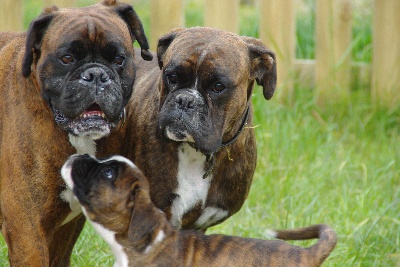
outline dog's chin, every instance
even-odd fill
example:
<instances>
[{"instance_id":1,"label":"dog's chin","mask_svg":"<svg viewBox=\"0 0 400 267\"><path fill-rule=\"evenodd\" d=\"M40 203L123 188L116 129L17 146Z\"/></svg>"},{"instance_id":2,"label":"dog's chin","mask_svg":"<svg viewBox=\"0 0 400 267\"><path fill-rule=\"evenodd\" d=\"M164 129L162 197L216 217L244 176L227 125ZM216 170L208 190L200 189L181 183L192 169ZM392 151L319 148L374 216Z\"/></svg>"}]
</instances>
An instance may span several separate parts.
<instances>
[{"instance_id":1,"label":"dog's chin","mask_svg":"<svg viewBox=\"0 0 400 267\"><path fill-rule=\"evenodd\" d=\"M97 140L110 134L111 130L116 127L119 121L115 122L111 122L107 120L107 119L102 111L84 111L81 115L74 119L69 119L56 108L53 109L54 118L56 122L62 129L71 134L75 136L83 137L87 137L93 140ZM120 119L124 115L121 112Z\"/></svg>"},{"instance_id":2,"label":"dog's chin","mask_svg":"<svg viewBox=\"0 0 400 267\"><path fill-rule=\"evenodd\" d=\"M186 130L176 130L172 128L167 126L165 129L164 134L164 136L168 139L172 141L181 142L186 142L193 143L195 142L193 136L189 134Z\"/></svg>"},{"instance_id":3,"label":"dog's chin","mask_svg":"<svg viewBox=\"0 0 400 267\"><path fill-rule=\"evenodd\" d=\"M178 130L168 126L164 128L163 136L168 140L178 142L186 142L188 143L194 148L198 151L204 154L209 154L213 153L218 150L219 146L220 146L220 142L214 142L214 140L208 140L209 142L206 140L204 140L197 135L192 135L186 130Z\"/></svg>"}]
</instances>

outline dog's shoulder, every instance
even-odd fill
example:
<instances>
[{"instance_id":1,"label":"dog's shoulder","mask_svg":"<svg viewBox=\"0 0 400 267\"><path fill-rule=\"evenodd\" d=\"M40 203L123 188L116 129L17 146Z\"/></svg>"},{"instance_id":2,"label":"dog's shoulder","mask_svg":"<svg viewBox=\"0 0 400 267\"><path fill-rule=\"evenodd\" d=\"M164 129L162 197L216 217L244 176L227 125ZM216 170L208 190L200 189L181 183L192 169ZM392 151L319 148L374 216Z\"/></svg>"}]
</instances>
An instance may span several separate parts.
<instances>
[{"instance_id":1,"label":"dog's shoulder","mask_svg":"<svg viewBox=\"0 0 400 267\"><path fill-rule=\"evenodd\" d=\"M14 46L17 44L21 44L22 45L24 43L26 34L23 32L0 32L0 50L1 50L5 47L11 44Z\"/></svg>"}]
</instances>

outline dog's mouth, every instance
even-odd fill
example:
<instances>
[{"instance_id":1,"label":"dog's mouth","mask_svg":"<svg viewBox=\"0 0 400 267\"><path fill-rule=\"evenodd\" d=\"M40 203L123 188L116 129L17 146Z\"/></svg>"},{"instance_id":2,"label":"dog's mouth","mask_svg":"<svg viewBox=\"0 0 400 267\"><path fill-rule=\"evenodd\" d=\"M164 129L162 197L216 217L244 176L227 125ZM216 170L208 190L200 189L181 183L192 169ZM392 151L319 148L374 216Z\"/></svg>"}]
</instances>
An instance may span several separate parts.
<instances>
[{"instance_id":1,"label":"dog's mouth","mask_svg":"<svg viewBox=\"0 0 400 267\"><path fill-rule=\"evenodd\" d=\"M73 135L78 136L82 136L89 137L94 140L99 139L109 134L112 129L116 127L119 121L124 115L124 111L121 112L118 122L112 122L108 120L105 114L97 103L94 103L89 107L77 117L74 119L70 119L65 116L57 107L53 107L53 112L54 118L57 124L64 130Z\"/></svg>"}]
</instances>

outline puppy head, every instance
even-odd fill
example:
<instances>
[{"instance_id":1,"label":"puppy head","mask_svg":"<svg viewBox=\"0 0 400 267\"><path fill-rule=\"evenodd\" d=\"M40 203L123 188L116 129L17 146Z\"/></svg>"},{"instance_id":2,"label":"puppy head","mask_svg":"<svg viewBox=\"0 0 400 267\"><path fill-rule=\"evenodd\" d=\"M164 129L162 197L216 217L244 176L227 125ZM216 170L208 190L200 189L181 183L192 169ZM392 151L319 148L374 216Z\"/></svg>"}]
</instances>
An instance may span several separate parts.
<instances>
[{"instance_id":1,"label":"puppy head","mask_svg":"<svg viewBox=\"0 0 400 267\"><path fill-rule=\"evenodd\" d=\"M47 9L36 19L31 24L27 34L25 55L22 66L22 73L26 78L33 72L41 91L43 97L53 112L55 121L65 130L72 134L79 136L88 136L95 140L108 134L112 128L116 127L123 114L123 109L131 95L135 76L135 70L133 61L134 51L132 44L136 39L142 47L142 56L147 60L151 60L151 55L141 22L131 6L117 1L108 0L93 6L78 8L59 9L55 7Z\"/></svg>"},{"instance_id":2,"label":"puppy head","mask_svg":"<svg viewBox=\"0 0 400 267\"><path fill-rule=\"evenodd\" d=\"M157 237L164 233L159 229L166 221L163 213L154 206L150 198L148 180L132 162L121 156L114 156L100 160L88 155L73 155L66 161L61 170L62 177L80 203L84 214L103 238L109 241L110 233L121 236L126 236L137 251L142 251L149 247Z\"/></svg>"},{"instance_id":3,"label":"puppy head","mask_svg":"<svg viewBox=\"0 0 400 267\"><path fill-rule=\"evenodd\" d=\"M102 160L86 155L72 155L62 167L61 174L67 185L72 191L82 206L84 213L90 221L100 224L107 229L114 232L122 232L128 229L133 209L135 205L135 198L138 193L142 194L144 199L150 203L149 188L148 181L136 166L128 160L119 156L115 156Z\"/></svg>"},{"instance_id":4,"label":"puppy head","mask_svg":"<svg viewBox=\"0 0 400 267\"><path fill-rule=\"evenodd\" d=\"M160 87L161 99L158 131L161 136L173 141L194 143L196 148L204 154L212 153L219 149L223 142L229 140L236 134L237 130L244 120L244 115L250 102L254 82L260 83L263 87L265 99L270 99L275 89L276 73L275 55L258 40L211 28L196 27L187 29L177 29L161 37L158 44L157 53L159 65L162 69L163 76Z\"/></svg>"}]
</instances>

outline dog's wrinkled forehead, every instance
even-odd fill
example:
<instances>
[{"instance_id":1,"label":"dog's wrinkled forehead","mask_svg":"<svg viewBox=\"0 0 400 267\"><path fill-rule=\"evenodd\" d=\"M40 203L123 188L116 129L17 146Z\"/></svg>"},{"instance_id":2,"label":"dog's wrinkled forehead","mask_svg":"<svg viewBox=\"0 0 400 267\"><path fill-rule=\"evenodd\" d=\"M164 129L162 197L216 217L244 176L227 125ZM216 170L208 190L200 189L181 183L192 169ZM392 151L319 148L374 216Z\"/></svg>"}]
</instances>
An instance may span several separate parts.
<instances>
[{"instance_id":1,"label":"dog's wrinkled forehead","mask_svg":"<svg viewBox=\"0 0 400 267\"><path fill-rule=\"evenodd\" d=\"M249 57L247 46L240 36L227 32L209 28L195 28L185 30L178 34L169 47L165 57L167 64L192 64L200 71L207 72L215 70L228 70L231 76L239 77L243 71L248 71ZM185 46L185 50L181 48ZM235 50L231 48L235 46Z\"/></svg>"},{"instance_id":2,"label":"dog's wrinkled forehead","mask_svg":"<svg viewBox=\"0 0 400 267\"><path fill-rule=\"evenodd\" d=\"M42 45L44 48L48 46L49 51L54 51L64 45L72 43L74 40L78 40L83 43L78 44L90 49L91 44L102 44L107 45L112 40L115 44L123 45L126 49L130 49L132 46L132 42L129 30L126 24L122 21L120 17L113 13L99 8L95 9L66 9L57 13L57 14L48 27L52 27L51 36L45 34ZM56 35L59 39L54 39ZM46 41L51 39L51 43Z\"/></svg>"}]
</instances>

